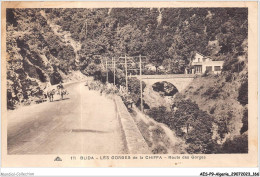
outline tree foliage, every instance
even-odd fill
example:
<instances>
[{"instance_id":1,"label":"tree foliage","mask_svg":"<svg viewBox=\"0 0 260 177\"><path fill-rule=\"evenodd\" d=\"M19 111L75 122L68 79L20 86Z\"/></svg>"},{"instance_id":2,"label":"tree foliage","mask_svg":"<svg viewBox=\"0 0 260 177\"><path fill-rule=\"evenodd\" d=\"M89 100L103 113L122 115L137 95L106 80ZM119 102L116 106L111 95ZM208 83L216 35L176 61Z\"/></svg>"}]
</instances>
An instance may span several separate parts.
<instances>
[{"instance_id":1,"label":"tree foliage","mask_svg":"<svg viewBox=\"0 0 260 177\"><path fill-rule=\"evenodd\" d=\"M171 60L174 65L168 70L174 73L184 72L183 62L186 66L196 51L211 56L217 60L223 60L227 61L224 68L235 67L231 64L237 61L237 57L244 55L246 51L242 44L247 40L247 14L248 12L246 8L169 8L163 8L159 9L155 8L113 8L109 9L57 9L45 10L47 16L61 26L63 30L69 31L74 39L81 42L83 46L79 54L87 59L94 55L104 55L109 56L114 55L134 55L139 54L146 55L154 65L162 65L164 60ZM240 69L234 72L241 71L243 67L241 62L237 62L241 64ZM12 19L12 14L9 18Z\"/></svg>"},{"instance_id":2,"label":"tree foliage","mask_svg":"<svg viewBox=\"0 0 260 177\"><path fill-rule=\"evenodd\" d=\"M240 153L248 153L248 135L246 134L242 134L244 135L235 136L234 138L230 139L229 139L223 144L221 149L222 153L235 153L233 152Z\"/></svg>"},{"instance_id":3,"label":"tree foliage","mask_svg":"<svg viewBox=\"0 0 260 177\"><path fill-rule=\"evenodd\" d=\"M181 100L183 101L177 102L173 105L173 109L170 112L166 110L166 108L162 106L157 108L153 108L148 111L148 115L153 118L157 121L167 124L169 127L175 131L177 135L183 137L188 145L189 145L186 150L190 153L214 153L218 151L218 146L214 139L212 139L213 131L212 133L212 128L214 120L208 113L199 109L198 105L190 100Z\"/></svg>"},{"instance_id":4,"label":"tree foliage","mask_svg":"<svg viewBox=\"0 0 260 177\"><path fill-rule=\"evenodd\" d=\"M247 105L248 103L248 80L245 81L245 82L241 84L239 91L238 100L242 105Z\"/></svg>"}]
</instances>

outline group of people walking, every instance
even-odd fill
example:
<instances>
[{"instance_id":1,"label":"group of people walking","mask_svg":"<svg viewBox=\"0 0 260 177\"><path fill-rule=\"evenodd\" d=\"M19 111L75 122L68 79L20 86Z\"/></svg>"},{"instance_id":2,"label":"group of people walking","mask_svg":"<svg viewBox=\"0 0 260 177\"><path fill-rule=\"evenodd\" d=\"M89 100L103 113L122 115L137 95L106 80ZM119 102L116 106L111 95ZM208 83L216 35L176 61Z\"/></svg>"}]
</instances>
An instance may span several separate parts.
<instances>
[{"instance_id":1,"label":"group of people walking","mask_svg":"<svg viewBox=\"0 0 260 177\"><path fill-rule=\"evenodd\" d=\"M57 92L58 95L60 95L60 100L63 100L65 95L69 95L68 94L67 90L65 90L63 85L61 81L60 84L58 84L56 89L52 87L50 83L47 84L46 89L46 95L49 99L50 102L53 102L54 100L54 96Z\"/></svg>"}]
</instances>

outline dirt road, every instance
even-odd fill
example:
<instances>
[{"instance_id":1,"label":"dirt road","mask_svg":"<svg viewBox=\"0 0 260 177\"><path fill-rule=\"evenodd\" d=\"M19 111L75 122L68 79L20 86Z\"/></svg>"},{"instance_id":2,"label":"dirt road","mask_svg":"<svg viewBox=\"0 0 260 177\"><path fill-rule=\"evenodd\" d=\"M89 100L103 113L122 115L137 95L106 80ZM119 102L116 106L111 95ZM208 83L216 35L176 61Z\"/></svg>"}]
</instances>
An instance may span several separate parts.
<instances>
[{"instance_id":1,"label":"dirt road","mask_svg":"<svg viewBox=\"0 0 260 177\"><path fill-rule=\"evenodd\" d=\"M115 104L112 100L100 95L98 92L88 90L84 83L74 83L64 86L70 94L63 100L56 100L59 98L54 98L55 102L46 102L41 104L24 107L13 111L8 111L8 154L113 154L117 154L124 153L124 145L122 137L122 133L119 122L116 116Z\"/></svg>"}]
</instances>

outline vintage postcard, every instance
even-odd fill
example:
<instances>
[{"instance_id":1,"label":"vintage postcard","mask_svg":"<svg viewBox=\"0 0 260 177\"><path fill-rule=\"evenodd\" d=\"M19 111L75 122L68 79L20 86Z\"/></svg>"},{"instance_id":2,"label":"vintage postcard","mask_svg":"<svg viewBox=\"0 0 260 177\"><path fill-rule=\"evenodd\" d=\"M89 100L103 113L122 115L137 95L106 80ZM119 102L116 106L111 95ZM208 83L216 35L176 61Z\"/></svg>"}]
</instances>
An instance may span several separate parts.
<instances>
[{"instance_id":1,"label":"vintage postcard","mask_svg":"<svg viewBox=\"0 0 260 177\"><path fill-rule=\"evenodd\" d=\"M257 56L257 2L77 2L2 2L2 56L1 61L2 105L1 110L2 144L2 167L9 167L256 167L258 163L258 112L257 87L258 83Z\"/></svg>"}]
</instances>

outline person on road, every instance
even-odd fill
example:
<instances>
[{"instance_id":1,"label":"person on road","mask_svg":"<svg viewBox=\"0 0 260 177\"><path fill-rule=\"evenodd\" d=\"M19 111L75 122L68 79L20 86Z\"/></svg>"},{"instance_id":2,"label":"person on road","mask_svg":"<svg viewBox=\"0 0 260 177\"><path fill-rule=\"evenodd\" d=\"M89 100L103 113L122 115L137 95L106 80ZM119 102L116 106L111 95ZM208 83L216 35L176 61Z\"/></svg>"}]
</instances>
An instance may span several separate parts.
<instances>
[{"instance_id":1,"label":"person on road","mask_svg":"<svg viewBox=\"0 0 260 177\"><path fill-rule=\"evenodd\" d=\"M88 89L89 91L89 87L88 80L85 85Z\"/></svg>"},{"instance_id":2,"label":"person on road","mask_svg":"<svg viewBox=\"0 0 260 177\"><path fill-rule=\"evenodd\" d=\"M50 82L48 82L45 88L45 95L48 97L50 102L54 101L53 100L54 95L55 91L55 90L50 87L52 87Z\"/></svg>"},{"instance_id":3,"label":"person on road","mask_svg":"<svg viewBox=\"0 0 260 177\"><path fill-rule=\"evenodd\" d=\"M63 96L64 92L63 94L64 89L64 85L63 87L62 83L61 81L59 85L57 85L58 93L60 94L61 98L62 100L63 98Z\"/></svg>"},{"instance_id":4,"label":"person on road","mask_svg":"<svg viewBox=\"0 0 260 177\"><path fill-rule=\"evenodd\" d=\"M102 97L102 94L105 88L104 89L104 85L100 85L100 94Z\"/></svg>"}]
</instances>

